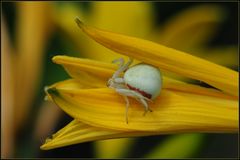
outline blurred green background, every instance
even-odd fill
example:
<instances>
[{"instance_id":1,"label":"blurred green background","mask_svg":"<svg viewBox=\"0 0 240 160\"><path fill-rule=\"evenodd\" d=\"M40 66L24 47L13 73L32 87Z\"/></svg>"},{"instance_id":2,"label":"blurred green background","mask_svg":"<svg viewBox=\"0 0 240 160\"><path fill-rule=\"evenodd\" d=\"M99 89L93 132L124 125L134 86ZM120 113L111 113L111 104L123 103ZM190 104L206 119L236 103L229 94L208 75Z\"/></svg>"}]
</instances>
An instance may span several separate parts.
<instances>
[{"instance_id":1,"label":"blurred green background","mask_svg":"<svg viewBox=\"0 0 240 160\"><path fill-rule=\"evenodd\" d=\"M92 40L86 41L81 37L74 21L75 16L79 16L87 23L100 28L135 36L155 41L165 45L185 51L215 62L238 71L238 52L237 48L238 36L238 3L232 2L210 3L190 2L140 2L132 4L128 2L35 2L2 2L2 10L1 28L2 34L2 62L2 72L1 76L2 84L2 106L1 148L2 157L20 158L59 157L104 158L104 150L97 146L95 142L84 143L46 151L41 151L39 147L44 141L46 137L50 136L70 122L72 118L65 114L55 105L44 101L44 87L65 79L69 78L62 67L51 62L51 58L55 55L62 54L71 56L93 58L100 60L94 53L88 54L93 51L85 46L91 47ZM196 134L169 135L153 136L128 139L123 147L109 143L111 147L107 152L116 152L109 150L119 150L119 153L113 154L111 158L205 158L233 158L238 156L238 134ZM209 12L215 16L206 24L200 24L185 31L174 39L167 41L160 37L165 36L177 30L179 26L174 26L173 22L177 21L179 15L187 18L175 24L184 24L193 20L189 14L194 8L196 13L196 19L204 17ZM195 40L197 44L184 44L184 37L189 43ZM201 35L191 41L187 39L197 34ZM209 87L207 84L191 81L190 82ZM168 31L168 26L172 26L172 30ZM110 58L105 61L111 62Z\"/></svg>"}]
</instances>

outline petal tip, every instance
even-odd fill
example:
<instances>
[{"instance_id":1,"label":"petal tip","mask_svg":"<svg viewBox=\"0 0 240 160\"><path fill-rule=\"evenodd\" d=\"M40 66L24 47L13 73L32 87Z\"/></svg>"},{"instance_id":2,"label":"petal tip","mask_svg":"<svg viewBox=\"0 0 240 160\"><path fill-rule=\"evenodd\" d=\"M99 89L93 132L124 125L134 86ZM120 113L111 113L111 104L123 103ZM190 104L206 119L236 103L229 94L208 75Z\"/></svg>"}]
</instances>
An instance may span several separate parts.
<instances>
[{"instance_id":1,"label":"petal tip","mask_svg":"<svg viewBox=\"0 0 240 160\"><path fill-rule=\"evenodd\" d=\"M47 150L51 149L51 145L49 146L50 143L48 143L52 141L52 139L51 138L47 138L44 143L44 145L43 143L40 147L41 150Z\"/></svg>"},{"instance_id":2,"label":"petal tip","mask_svg":"<svg viewBox=\"0 0 240 160\"><path fill-rule=\"evenodd\" d=\"M58 90L54 87L50 88L49 87L45 87L45 93L46 91L49 95L53 95L58 96L59 94Z\"/></svg>"},{"instance_id":3,"label":"petal tip","mask_svg":"<svg viewBox=\"0 0 240 160\"><path fill-rule=\"evenodd\" d=\"M79 17L77 17L76 16L75 21L80 28L82 29L84 25L85 24L81 21Z\"/></svg>"},{"instance_id":4,"label":"petal tip","mask_svg":"<svg viewBox=\"0 0 240 160\"><path fill-rule=\"evenodd\" d=\"M62 56L61 55L57 55L57 56L52 57L52 61L55 63L57 63L60 58L61 60Z\"/></svg>"},{"instance_id":5,"label":"petal tip","mask_svg":"<svg viewBox=\"0 0 240 160\"><path fill-rule=\"evenodd\" d=\"M65 55L58 55L53 57L52 56L52 61L57 64L61 64L62 61L66 61L67 57L68 59L69 57Z\"/></svg>"},{"instance_id":6,"label":"petal tip","mask_svg":"<svg viewBox=\"0 0 240 160\"><path fill-rule=\"evenodd\" d=\"M41 151L42 150L46 150L45 145L46 144L44 144L40 146Z\"/></svg>"}]
</instances>

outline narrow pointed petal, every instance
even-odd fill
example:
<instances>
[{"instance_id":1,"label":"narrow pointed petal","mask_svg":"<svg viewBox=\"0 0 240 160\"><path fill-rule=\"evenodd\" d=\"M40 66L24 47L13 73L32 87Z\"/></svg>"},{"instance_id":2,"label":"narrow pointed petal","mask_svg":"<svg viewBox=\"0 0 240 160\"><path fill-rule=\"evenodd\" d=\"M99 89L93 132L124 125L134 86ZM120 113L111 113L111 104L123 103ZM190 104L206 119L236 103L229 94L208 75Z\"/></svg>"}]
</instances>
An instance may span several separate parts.
<instances>
[{"instance_id":1,"label":"narrow pointed petal","mask_svg":"<svg viewBox=\"0 0 240 160\"><path fill-rule=\"evenodd\" d=\"M97 140L98 138L102 138L107 134L108 135L119 133L118 131L115 131L101 130L98 128L93 127L80 122L77 120L73 120L73 121L53 135L52 138L50 138L46 139L45 143L41 146L41 149L46 150L47 150L60 147L74 144L88 141L93 140Z\"/></svg>"},{"instance_id":2,"label":"narrow pointed petal","mask_svg":"<svg viewBox=\"0 0 240 160\"><path fill-rule=\"evenodd\" d=\"M139 60L156 66L164 70L182 75L191 78L199 80L207 83L221 90L232 95L238 95L238 74L237 72L227 68L208 61L174 49L158 44L145 40L133 37L123 35L106 31L100 30L83 24L79 19L75 19L80 28L89 36L97 42L108 48L117 52L134 58Z\"/></svg>"},{"instance_id":3,"label":"narrow pointed petal","mask_svg":"<svg viewBox=\"0 0 240 160\"><path fill-rule=\"evenodd\" d=\"M109 1L105 2L93 2L91 11L89 14L89 20L92 24L96 24L102 28L105 28L110 30L114 30L118 32L133 35L138 35L144 37L149 34L151 29L153 25L153 12L152 5L147 2L126 2L122 1L116 2L118 1L112 2ZM119 57L128 58L124 56L110 50L96 43L92 43L90 39L86 37L86 40L78 43L83 44L85 55L86 57L106 62L110 62L112 59L121 58ZM146 22L139 26L139 21ZM80 37L85 37L84 35Z\"/></svg>"},{"instance_id":4,"label":"narrow pointed petal","mask_svg":"<svg viewBox=\"0 0 240 160\"><path fill-rule=\"evenodd\" d=\"M238 127L238 101L224 98L217 98L209 99L211 100L194 97L194 94L188 94L193 96L189 98L184 93L173 91L163 89L162 93L154 102L149 104L150 108L154 111L143 117L143 108L139 103L134 100L130 99L131 106L129 110L129 124L126 124L124 115L125 111L125 102L123 98L113 90L107 88L75 90L70 89L48 88L48 93L52 98L55 103L71 116L87 124L98 127L126 131L156 131L168 133L189 132L236 132ZM94 103L91 102L94 98Z\"/></svg>"},{"instance_id":5,"label":"narrow pointed petal","mask_svg":"<svg viewBox=\"0 0 240 160\"><path fill-rule=\"evenodd\" d=\"M104 47L96 43L92 43L91 40L84 36L79 32L77 30L77 26L72 22L72 17L78 16L85 20L89 20L93 24L97 24L104 28L113 29L126 34L130 34L144 36L148 34L153 24L152 17L153 19L153 12L151 4L146 2L109 2L92 2L88 11L84 10L78 5L66 3L61 7L57 6L54 13L54 17L56 24L62 28L67 34L77 48L81 50L81 55L88 58L109 62L113 59L123 57L125 57ZM140 26L138 26L139 20L146 22ZM115 20L118 19L118 21Z\"/></svg>"},{"instance_id":6,"label":"narrow pointed petal","mask_svg":"<svg viewBox=\"0 0 240 160\"><path fill-rule=\"evenodd\" d=\"M47 150L57 148L74 144L92 141L108 139L117 138L127 137L138 136L142 136L159 134L161 133L153 132L126 132L122 131L112 130L96 127L91 126L83 123L75 119L72 121L66 126L57 132L57 133L53 134L51 138L46 139L45 143L40 147L43 150Z\"/></svg>"},{"instance_id":7,"label":"narrow pointed petal","mask_svg":"<svg viewBox=\"0 0 240 160\"><path fill-rule=\"evenodd\" d=\"M64 56L54 56L52 60L53 60L54 63L63 65L63 66L66 70L70 76L75 77L73 78L81 79L82 73L83 72L87 72L87 73L95 75L98 78L102 77L105 78L110 78L110 77L114 72L117 68L117 66L112 64L89 59L85 59L72 57Z\"/></svg>"},{"instance_id":8,"label":"narrow pointed petal","mask_svg":"<svg viewBox=\"0 0 240 160\"><path fill-rule=\"evenodd\" d=\"M90 14L90 19L91 23L106 29L115 30L118 32L122 32L127 33L134 35L138 35L145 36L151 29L153 25L153 9L151 3L145 2L126 2L122 1L114 2L106 1L108 2L93 2L92 7L92 11ZM141 21L146 22L139 26L139 21Z\"/></svg>"},{"instance_id":9,"label":"narrow pointed petal","mask_svg":"<svg viewBox=\"0 0 240 160\"><path fill-rule=\"evenodd\" d=\"M64 56L57 56L53 57L53 62L62 65L71 77L77 79L82 85L80 86L89 86L90 88L97 87L106 87L106 83L108 80L113 74L117 69L117 65L93 60L79 58ZM226 97L237 99L239 98L236 96L231 96L225 95L214 89L209 89L195 85L189 84L163 76L163 88L180 91L206 95L211 96ZM75 86L78 86L81 85L76 82Z\"/></svg>"}]
</instances>

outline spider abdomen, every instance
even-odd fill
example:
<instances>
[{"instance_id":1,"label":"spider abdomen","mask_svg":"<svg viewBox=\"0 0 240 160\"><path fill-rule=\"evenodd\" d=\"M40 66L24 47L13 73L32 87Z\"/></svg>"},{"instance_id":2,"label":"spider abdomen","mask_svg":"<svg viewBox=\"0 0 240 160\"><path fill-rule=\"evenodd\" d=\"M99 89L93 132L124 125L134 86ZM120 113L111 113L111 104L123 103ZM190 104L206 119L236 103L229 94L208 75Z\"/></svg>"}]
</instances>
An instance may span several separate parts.
<instances>
[{"instance_id":1,"label":"spider abdomen","mask_svg":"<svg viewBox=\"0 0 240 160\"><path fill-rule=\"evenodd\" d=\"M153 99L157 97L160 93L162 86L162 81L161 74L159 69L151 65L140 63L142 64L138 64L130 68L125 72L124 76L124 80L129 89L134 90L141 94L145 97L151 99Z\"/></svg>"}]
</instances>

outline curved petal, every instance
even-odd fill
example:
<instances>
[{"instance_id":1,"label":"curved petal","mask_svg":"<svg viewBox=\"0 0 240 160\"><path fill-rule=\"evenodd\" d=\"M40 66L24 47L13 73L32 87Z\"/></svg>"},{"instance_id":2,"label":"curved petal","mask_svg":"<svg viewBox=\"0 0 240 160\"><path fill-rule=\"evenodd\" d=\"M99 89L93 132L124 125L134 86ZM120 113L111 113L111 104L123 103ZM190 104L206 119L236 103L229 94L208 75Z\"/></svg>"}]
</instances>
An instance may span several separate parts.
<instances>
[{"instance_id":1,"label":"curved petal","mask_svg":"<svg viewBox=\"0 0 240 160\"><path fill-rule=\"evenodd\" d=\"M194 94L189 94L193 97L189 98L180 92L172 91L163 88L161 95L152 103L148 105L152 108L153 112L149 113L144 117L142 116L143 112L142 106L134 100L130 99L129 118L129 124L126 124L124 115L125 111L125 102L123 98L113 90L107 88L75 90L71 89L49 88L47 91L55 103L71 116L83 122L93 126L126 131L156 131L168 133L189 132L236 132L238 127L238 101L216 97L209 100L205 98L204 100L196 98L194 100Z\"/></svg>"},{"instance_id":2,"label":"curved petal","mask_svg":"<svg viewBox=\"0 0 240 160\"><path fill-rule=\"evenodd\" d=\"M133 35L145 36L148 35L153 25L153 12L151 3L145 2L128 2L118 1L112 2L108 1L106 2L93 2L91 11L89 15L89 20L92 24L96 24L101 27L106 29L115 30L122 33ZM102 61L108 62L115 58L122 57L126 59L128 58L124 56L110 50L96 43L92 43L91 40L86 38L83 45L86 53L86 57ZM140 21L145 23L139 24Z\"/></svg>"},{"instance_id":3,"label":"curved petal","mask_svg":"<svg viewBox=\"0 0 240 160\"><path fill-rule=\"evenodd\" d=\"M73 121L63 128L56 133L52 135L52 138L50 138L46 139L45 143L41 146L41 149L46 150L47 150L64 146L80 143L92 140L96 140L104 138L106 135L111 136L109 135L115 134L122 133L118 131L106 130L102 130L98 128L93 127L85 124L77 120L73 120Z\"/></svg>"},{"instance_id":4,"label":"curved petal","mask_svg":"<svg viewBox=\"0 0 240 160\"><path fill-rule=\"evenodd\" d=\"M161 134L162 133L152 132L128 132L112 130L96 127L91 126L83 123L75 119L66 126L57 132L57 133L53 134L51 138L46 139L45 143L40 147L43 150L47 150L61 147L84 142L100 140L106 139L119 138L125 137L153 135L157 134Z\"/></svg>"},{"instance_id":5,"label":"curved petal","mask_svg":"<svg viewBox=\"0 0 240 160\"><path fill-rule=\"evenodd\" d=\"M115 71L116 65L105 63L95 61L64 56L57 56L52 59L56 63L63 65L66 70L77 79L72 79L57 83L51 86L47 91L48 95L51 96L52 100L62 108L66 113L79 120L75 120L54 135L52 139L47 139L45 144L41 146L41 149L50 149L73 144L89 141L104 139L124 137L152 135L173 133L200 132L236 132L238 124L238 101L237 97L227 95L215 90L188 84L182 82L164 77L165 86L161 95L157 101L150 105L154 110L153 114L149 113L144 117L142 116L143 110L142 106L132 99L129 111L130 124L126 125L124 117L125 109L125 102L122 97L115 92L107 88L96 88L95 84L99 87L104 87L105 85L95 83L88 83L89 77L93 78L97 75L104 75L103 82ZM87 76L82 76L84 72Z\"/></svg>"},{"instance_id":6,"label":"curved petal","mask_svg":"<svg viewBox=\"0 0 240 160\"><path fill-rule=\"evenodd\" d=\"M237 72L222 66L213 63L208 61L177 50L158 44L145 40L110 32L101 30L85 25L77 18L76 21L81 29L89 36L97 42L103 45L108 48L117 52L137 59L142 61L156 66L162 69L185 76L191 78L206 82L207 83L230 94L234 95L238 95L238 74Z\"/></svg>"},{"instance_id":7,"label":"curved petal","mask_svg":"<svg viewBox=\"0 0 240 160\"><path fill-rule=\"evenodd\" d=\"M113 64L98 61L87 59L79 58L64 56L57 56L53 57L53 62L62 65L71 77L77 79L82 85L83 86L89 86L90 88L101 87L105 87L107 81L113 74L117 69L117 66ZM214 89L209 89L195 85L189 84L163 76L163 88L174 90L198 94L210 96L225 97L236 99L238 99L238 97L225 95ZM74 84L76 86L81 84Z\"/></svg>"},{"instance_id":8,"label":"curved petal","mask_svg":"<svg viewBox=\"0 0 240 160\"><path fill-rule=\"evenodd\" d=\"M136 2L138 1L132 2L126 2L122 1L112 2L108 1L106 2L93 2L92 4L92 8L91 12L89 16L92 24L97 24L99 27L118 31L116 32L129 33L127 34L146 36L153 26L153 17L154 19L152 4L148 2ZM145 22L140 25L139 26L139 22Z\"/></svg>"}]
</instances>

